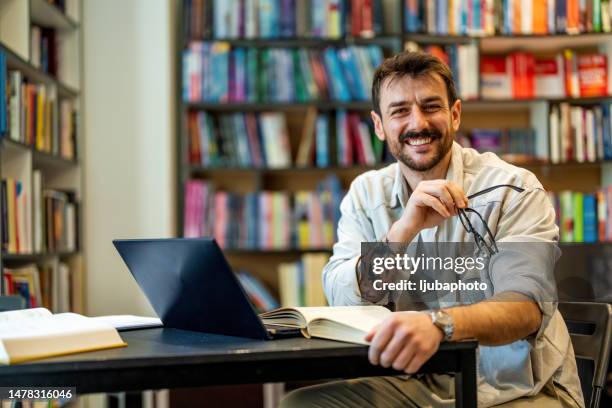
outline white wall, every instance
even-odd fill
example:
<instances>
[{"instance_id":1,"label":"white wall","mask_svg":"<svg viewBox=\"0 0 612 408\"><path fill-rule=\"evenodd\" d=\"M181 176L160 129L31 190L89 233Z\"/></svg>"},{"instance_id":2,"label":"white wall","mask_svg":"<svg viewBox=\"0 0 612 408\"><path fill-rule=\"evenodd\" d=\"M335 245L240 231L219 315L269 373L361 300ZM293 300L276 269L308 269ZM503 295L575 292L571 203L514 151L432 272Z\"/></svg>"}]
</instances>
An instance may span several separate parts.
<instances>
[{"instance_id":1,"label":"white wall","mask_svg":"<svg viewBox=\"0 0 612 408\"><path fill-rule=\"evenodd\" d=\"M174 234L174 200L175 158L173 67L174 32L172 0L85 0L83 4L83 54L84 129L85 133L84 156L84 238L87 283L86 300L88 314L153 314L152 310L110 242L117 238L168 237Z\"/></svg>"}]
</instances>

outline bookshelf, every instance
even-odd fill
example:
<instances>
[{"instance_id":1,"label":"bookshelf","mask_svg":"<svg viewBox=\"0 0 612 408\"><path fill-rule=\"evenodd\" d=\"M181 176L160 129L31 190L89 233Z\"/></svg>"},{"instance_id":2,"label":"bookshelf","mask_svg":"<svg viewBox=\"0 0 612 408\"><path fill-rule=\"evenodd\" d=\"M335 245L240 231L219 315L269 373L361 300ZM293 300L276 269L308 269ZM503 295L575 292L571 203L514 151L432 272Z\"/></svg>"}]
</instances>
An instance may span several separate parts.
<instances>
[{"instance_id":1,"label":"bookshelf","mask_svg":"<svg viewBox=\"0 0 612 408\"><path fill-rule=\"evenodd\" d=\"M380 46L386 57L400 51L409 43L425 46L471 45L476 47L476 63L478 92L472 97L463 100L462 131L468 133L475 129L490 129L531 128L535 133L534 148L537 159L515 163L534 172L549 191L571 190L586 193L593 192L610 181L610 160L602 158L581 162L571 158L561 163L550 162L549 117L553 105L565 104L590 108L612 102L612 32L595 32L534 34L528 32L511 35L498 31L493 35L479 33L452 35L429 32L408 32L404 24L406 17L405 1L383 2L384 28L372 37L364 38L352 35L349 20L345 34L335 38L312 38L304 36L281 38L214 38L213 29L203 29L204 35L188 38L186 25L192 24L187 2L179 6L177 34L177 138L177 235L182 236L185 216L184 187L186 181L192 178L211 181L219 190L232 191L241 194L262 190L295 192L303 190L314 190L322 179L330 175L338 176L343 189L347 189L352 179L365 171L382 167L386 163L378 161L374 166L360 164L345 166L334 163L324 167L313 165L303 167L265 168L232 164L216 166L191 163L187 159L189 151L189 133L187 118L190 112L205 112L215 117L237 113L282 112L286 117L292 160L296 157L302 128L309 109L333 115L340 109L356 113L365 120L371 108L370 100L322 100L277 102L187 101L182 98L184 64L183 53L190 41L225 41L232 49L237 47L262 49L274 47L323 50L328 47L368 46L373 45ZM563 51L570 48L578 53L601 53L607 57L607 94L597 96L568 96L517 98L485 98L480 91L480 74L478 62L482 55L503 55L516 51L523 51L546 56ZM276 269L279 263L297 259L304 253L331 251L329 246L301 249L290 245L283 249L260 250L228 248L227 253L234 268L247 268L277 292ZM215 2L203 0L210 7L214 7ZM332 143L334 128L332 123Z\"/></svg>"},{"instance_id":2,"label":"bookshelf","mask_svg":"<svg viewBox=\"0 0 612 408\"><path fill-rule=\"evenodd\" d=\"M57 311L70 311L84 313L84 281L82 237L82 143L84 139L81 122L81 25L81 0L52 1L48 0L1 0L0 5L0 50L6 61L6 77L0 71L0 79L7 84L7 96L4 114L7 130L1 135L0 150L0 175L6 186L9 179L14 180L20 195L16 204L17 213L12 214L10 205L3 201L2 229L3 233L3 248L0 254L0 294L7 294L9 283L15 295L29 293L39 305ZM15 285L16 276L31 265L35 266L39 289ZM29 299L28 306L33 306L33 300ZM3 187L6 195L10 187ZM14 239L19 243L12 248ZM11 229L14 222L16 232Z\"/></svg>"}]
</instances>

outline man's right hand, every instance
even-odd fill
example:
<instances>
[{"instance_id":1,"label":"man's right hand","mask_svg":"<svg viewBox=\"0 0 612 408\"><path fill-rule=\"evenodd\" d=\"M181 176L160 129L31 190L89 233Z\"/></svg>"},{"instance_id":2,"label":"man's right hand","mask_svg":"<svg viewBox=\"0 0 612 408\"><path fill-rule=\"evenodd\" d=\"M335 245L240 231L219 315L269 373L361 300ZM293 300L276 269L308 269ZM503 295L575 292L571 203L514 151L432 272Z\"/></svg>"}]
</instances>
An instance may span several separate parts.
<instances>
[{"instance_id":1,"label":"man's right hand","mask_svg":"<svg viewBox=\"0 0 612 408\"><path fill-rule=\"evenodd\" d=\"M410 242L421 230L434 227L440 224L446 219L458 214L457 209L467 207L468 201L463 188L450 181L442 179L438 180L433 180L421 181L412 193L408 201L401 217L392 226L387 235L388 242Z\"/></svg>"}]
</instances>

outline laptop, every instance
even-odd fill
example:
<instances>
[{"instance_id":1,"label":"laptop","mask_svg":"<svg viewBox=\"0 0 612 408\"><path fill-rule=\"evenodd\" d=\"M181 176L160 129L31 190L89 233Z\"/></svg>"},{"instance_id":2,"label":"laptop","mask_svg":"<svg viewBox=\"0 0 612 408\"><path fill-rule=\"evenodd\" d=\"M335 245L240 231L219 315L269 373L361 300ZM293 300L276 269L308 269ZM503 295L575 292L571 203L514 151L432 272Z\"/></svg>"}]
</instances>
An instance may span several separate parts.
<instances>
[{"instance_id":1,"label":"laptop","mask_svg":"<svg viewBox=\"0 0 612 408\"><path fill-rule=\"evenodd\" d=\"M268 339L300 335L299 329L290 329L266 328L260 319L236 276L229 265L216 241L211 238L180 238L176 239L144 239L112 240L115 247L165 327L258 339Z\"/></svg>"}]
</instances>

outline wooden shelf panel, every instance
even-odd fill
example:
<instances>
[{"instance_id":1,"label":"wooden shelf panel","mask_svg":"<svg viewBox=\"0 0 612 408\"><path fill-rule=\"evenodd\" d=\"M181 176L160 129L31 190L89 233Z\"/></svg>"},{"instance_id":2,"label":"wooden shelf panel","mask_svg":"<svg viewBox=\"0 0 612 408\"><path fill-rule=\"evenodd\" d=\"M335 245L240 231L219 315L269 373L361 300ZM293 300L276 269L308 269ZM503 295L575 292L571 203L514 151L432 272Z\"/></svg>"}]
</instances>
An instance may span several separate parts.
<instances>
[{"instance_id":1,"label":"wooden shelf panel","mask_svg":"<svg viewBox=\"0 0 612 408\"><path fill-rule=\"evenodd\" d=\"M78 24L65 14L57 7L52 5L44 0L30 0L31 16L31 22L42 27L54 28L62 30L71 30L77 28Z\"/></svg>"},{"instance_id":2,"label":"wooden shelf panel","mask_svg":"<svg viewBox=\"0 0 612 408\"><path fill-rule=\"evenodd\" d=\"M5 52L7 59L7 66L9 70L18 70L22 72L24 76L34 82L40 83L57 87L58 96L73 98L79 96L79 91L67 85L55 78L30 64L30 63L20 57L9 48L6 46L0 43L0 49Z\"/></svg>"},{"instance_id":3,"label":"wooden shelf panel","mask_svg":"<svg viewBox=\"0 0 612 408\"><path fill-rule=\"evenodd\" d=\"M74 167L79 165L79 161L64 158L60 156L37 150L34 146L27 145L7 138L4 138L2 142L5 145L9 145L25 151L32 151L33 167L48 167L59 168Z\"/></svg>"},{"instance_id":4,"label":"wooden shelf panel","mask_svg":"<svg viewBox=\"0 0 612 408\"><path fill-rule=\"evenodd\" d=\"M397 35L384 35L370 38L349 36L340 38L274 38L223 38L190 39L196 41L212 41L227 42L233 46L242 47L320 47L335 46L358 45L380 45L399 46L401 41L401 37Z\"/></svg>"},{"instance_id":5,"label":"wooden shelf panel","mask_svg":"<svg viewBox=\"0 0 612 408\"><path fill-rule=\"evenodd\" d=\"M78 255L81 253L78 251L68 251L66 252L37 253L35 254L14 254L2 253L1 257L2 257L3 262L9 261L20 262L35 262L44 260L49 258L56 257L66 257Z\"/></svg>"}]
</instances>

